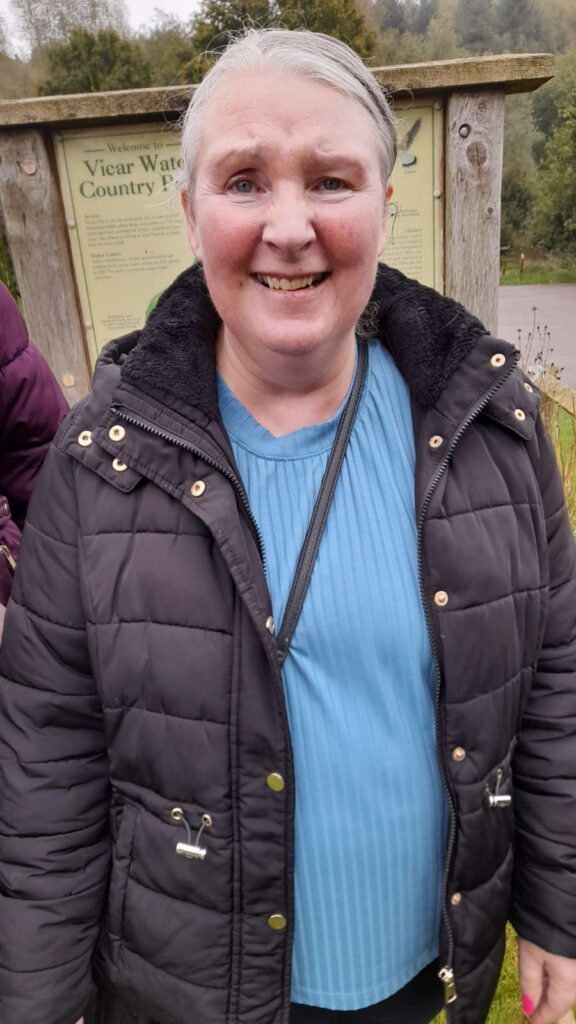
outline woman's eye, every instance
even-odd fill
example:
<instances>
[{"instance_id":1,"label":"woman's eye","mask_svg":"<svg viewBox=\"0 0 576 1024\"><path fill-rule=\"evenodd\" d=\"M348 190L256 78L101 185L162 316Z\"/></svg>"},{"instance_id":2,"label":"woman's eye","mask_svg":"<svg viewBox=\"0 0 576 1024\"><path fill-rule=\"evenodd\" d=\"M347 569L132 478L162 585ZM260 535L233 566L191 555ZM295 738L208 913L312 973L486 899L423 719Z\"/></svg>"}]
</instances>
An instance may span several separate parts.
<instances>
[{"instance_id":1,"label":"woman's eye","mask_svg":"<svg viewBox=\"0 0 576 1024\"><path fill-rule=\"evenodd\" d=\"M329 177L321 180L321 185L322 190L333 192L338 191L344 187L344 183L338 178Z\"/></svg>"},{"instance_id":2,"label":"woman's eye","mask_svg":"<svg viewBox=\"0 0 576 1024\"><path fill-rule=\"evenodd\" d=\"M239 179L231 183L231 190L237 194L250 194L254 190L254 186L252 182L247 179Z\"/></svg>"}]
</instances>

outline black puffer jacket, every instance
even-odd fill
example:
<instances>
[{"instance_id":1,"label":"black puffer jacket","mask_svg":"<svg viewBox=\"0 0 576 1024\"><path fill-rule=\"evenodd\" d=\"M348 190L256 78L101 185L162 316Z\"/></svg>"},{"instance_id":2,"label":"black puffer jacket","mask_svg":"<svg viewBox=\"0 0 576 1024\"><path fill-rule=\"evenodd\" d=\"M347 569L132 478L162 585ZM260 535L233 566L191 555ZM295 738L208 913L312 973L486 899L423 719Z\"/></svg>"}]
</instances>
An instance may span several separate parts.
<instances>
[{"instance_id":1,"label":"black puffer jacket","mask_svg":"<svg viewBox=\"0 0 576 1024\"><path fill-rule=\"evenodd\" d=\"M33 500L6 627L0 696L0 1019L3 1024L72 1024L87 1004L92 966L126 1002L163 1024L286 1024L289 1000L293 861L293 767L268 596L256 534L217 409L213 341L218 322L199 270L191 270L166 293L143 332L108 346L99 364L93 394L75 409L60 432ZM453 1024L478 1024L484 1020L502 958L504 925L509 913L521 934L554 952L576 957L576 556L551 449L537 418L538 397L516 368L513 347L487 336L479 323L453 303L383 267L374 292L381 339L388 344L412 392L417 450L415 507L420 539L422 591L438 666L438 761L452 803L441 948L442 964L455 972L458 999L449 1007ZM180 840L207 850L204 860L176 855ZM270 772L282 775L286 788L270 787Z\"/></svg>"}]
</instances>

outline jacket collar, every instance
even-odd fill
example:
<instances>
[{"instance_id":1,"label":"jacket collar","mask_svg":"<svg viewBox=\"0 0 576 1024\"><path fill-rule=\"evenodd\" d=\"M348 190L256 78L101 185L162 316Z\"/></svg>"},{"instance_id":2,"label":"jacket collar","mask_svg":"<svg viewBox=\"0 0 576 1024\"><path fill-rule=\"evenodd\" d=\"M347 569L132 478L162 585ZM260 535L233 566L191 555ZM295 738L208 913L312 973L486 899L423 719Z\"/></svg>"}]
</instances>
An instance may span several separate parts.
<instances>
[{"instance_id":1,"label":"jacket collar","mask_svg":"<svg viewBox=\"0 0 576 1024\"><path fill-rule=\"evenodd\" d=\"M205 414L210 420L218 417L218 406L215 369L215 340L220 321L208 293L201 266L195 266L182 273L162 296L138 338L125 339L122 354L118 350L119 343L111 343L103 360L114 360L131 348L122 366L122 382L171 407L174 402ZM486 330L480 322L457 303L406 277L397 270L380 265L371 299L364 316L372 336L376 336L388 346L416 402L425 409L431 408L438 400L450 378Z\"/></svg>"}]
</instances>

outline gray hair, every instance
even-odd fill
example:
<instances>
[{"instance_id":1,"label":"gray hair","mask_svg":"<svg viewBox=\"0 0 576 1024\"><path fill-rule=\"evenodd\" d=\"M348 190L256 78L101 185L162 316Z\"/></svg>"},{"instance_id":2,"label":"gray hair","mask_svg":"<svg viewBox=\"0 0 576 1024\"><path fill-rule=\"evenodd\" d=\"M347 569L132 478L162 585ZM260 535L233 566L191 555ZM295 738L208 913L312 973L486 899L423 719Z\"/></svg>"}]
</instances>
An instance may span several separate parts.
<instances>
[{"instance_id":1,"label":"gray hair","mask_svg":"<svg viewBox=\"0 0 576 1024\"><path fill-rule=\"evenodd\" d=\"M335 89L359 103L369 114L374 123L377 144L380 151L383 182L387 184L396 158L397 142L393 115L384 91L357 54L346 44L330 36L305 30L263 29L248 29L231 42L208 72L197 89L183 119L181 140L183 167L181 184L191 196L193 190L203 114L210 97L227 72L249 71L267 65L309 78Z\"/></svg>"}]
</instances>

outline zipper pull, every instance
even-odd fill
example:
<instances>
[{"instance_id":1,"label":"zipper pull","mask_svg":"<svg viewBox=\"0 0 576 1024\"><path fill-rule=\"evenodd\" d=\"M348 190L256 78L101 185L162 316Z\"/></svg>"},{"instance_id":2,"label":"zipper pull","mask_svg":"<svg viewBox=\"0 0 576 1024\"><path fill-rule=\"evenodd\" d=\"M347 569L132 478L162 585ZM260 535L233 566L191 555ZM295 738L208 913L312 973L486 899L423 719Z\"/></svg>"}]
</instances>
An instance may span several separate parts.
<instances>
[{"instance_id":1,"label":"zipper pull","mask_svg":"<svg viewBox=\"0 0 576 1024\"><path fill-rule=\"evenodd\" d=\"M4 544L0 544L0 553L2 554L6 561L12 574L14 574L16 567L16 561L10 551L8 547Z\"/></svg>"},{"instance_id":2,"label":"zipper pull","mask_svg":"<svg viewBox=\"0 0 576 1024\"><path fill-rule=\"evenodd\" d=\"M456 1001L457 995L455 979L453 970L448 965L439 971L438 976L444 986L444 999L446 1006Z\"/></svg>"}]
</instances>

